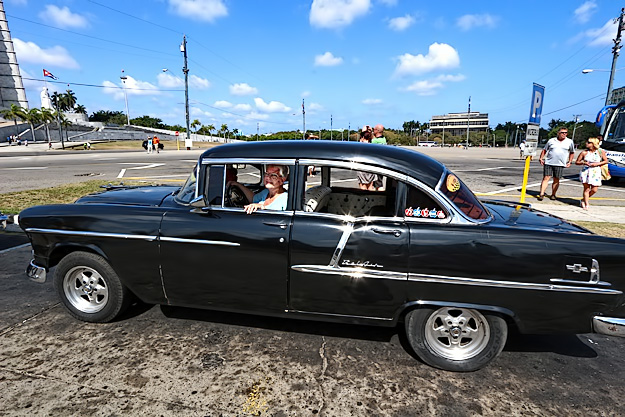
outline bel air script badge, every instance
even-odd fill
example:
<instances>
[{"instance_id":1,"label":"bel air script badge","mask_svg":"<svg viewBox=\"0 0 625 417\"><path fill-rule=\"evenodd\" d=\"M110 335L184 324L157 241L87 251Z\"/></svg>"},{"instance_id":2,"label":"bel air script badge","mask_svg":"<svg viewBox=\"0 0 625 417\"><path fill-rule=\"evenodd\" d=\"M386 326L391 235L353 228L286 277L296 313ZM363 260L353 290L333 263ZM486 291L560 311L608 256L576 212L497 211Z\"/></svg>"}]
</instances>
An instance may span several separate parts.
<instances>
[{"instance_id":1,"label":"bel air script badge","mask_svg":"<svg viewBox=\"0 0 625 417\"><path fill-rule=\"evenodd\" d=\"M350 260L343 260L342 265L343 266L349 266L364 267L368 267L383 268L383 265L380 265L376 263L372 263L369 261L360 261L354 262Z\"/></svg>"}]
</instances>

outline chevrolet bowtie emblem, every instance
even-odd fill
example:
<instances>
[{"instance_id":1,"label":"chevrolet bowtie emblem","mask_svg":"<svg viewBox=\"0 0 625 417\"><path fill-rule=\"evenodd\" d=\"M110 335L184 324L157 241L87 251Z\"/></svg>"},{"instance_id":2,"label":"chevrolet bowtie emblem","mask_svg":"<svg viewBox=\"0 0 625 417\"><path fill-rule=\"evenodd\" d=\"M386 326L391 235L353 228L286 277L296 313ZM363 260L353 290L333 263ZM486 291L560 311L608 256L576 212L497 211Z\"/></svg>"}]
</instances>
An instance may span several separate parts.
<instances>
[{"instance_id":1,"label":"chevrolet bowtie emblem","mask_svg":"<svg viewBox=\"0 0 625 417\"><path fill-rule=\"evenodd\" d=\"M578 274L584 272L588 272L588 268L583 266L580 264L574 264L572 265L566 265L566 269Z\"/></svg>"}]
</instances>

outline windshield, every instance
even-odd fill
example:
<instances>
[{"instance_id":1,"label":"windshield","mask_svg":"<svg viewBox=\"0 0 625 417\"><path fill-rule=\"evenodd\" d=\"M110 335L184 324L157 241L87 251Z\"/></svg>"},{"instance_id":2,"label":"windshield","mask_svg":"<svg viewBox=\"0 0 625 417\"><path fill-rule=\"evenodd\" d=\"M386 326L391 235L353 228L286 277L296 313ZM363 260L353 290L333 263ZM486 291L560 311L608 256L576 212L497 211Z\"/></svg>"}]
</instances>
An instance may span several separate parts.
<instances>
[{"instance_id":1,"label":"windshield","mask_svg":"<svg viewBox=\"0 0 625 417\"><path fill-rule=\"evenodd\" d=\"M453 173L448 173L441 187L442 192L455 206L467 216L475 220L484 220L489 218L489 214L477 198L465 184L457 177Z\"/></svg>"},{"instance_id":2,"label":"windshield","mask_svg":"<svg viewBox=\"0 0 625 417\"><path fill-rule=\"evenodd\" d=\"M619 107L615 112L613 117L610 119L610 123L603 139L609 142L625 142L625 107Z\"/></svg>"},{"instance_id":3,"label":"windshield","mask_svg":"<svg viewBox=\"0 0 625 417\"><path fill-rule=\"evenodd\" d=\"M197 166L195 166L192 172L186 181L177 194L175 198L176 201L183 204L187 204L191 202L191 200L195 197L196 187L196 172Z\"/></svg>"}]
</instances>

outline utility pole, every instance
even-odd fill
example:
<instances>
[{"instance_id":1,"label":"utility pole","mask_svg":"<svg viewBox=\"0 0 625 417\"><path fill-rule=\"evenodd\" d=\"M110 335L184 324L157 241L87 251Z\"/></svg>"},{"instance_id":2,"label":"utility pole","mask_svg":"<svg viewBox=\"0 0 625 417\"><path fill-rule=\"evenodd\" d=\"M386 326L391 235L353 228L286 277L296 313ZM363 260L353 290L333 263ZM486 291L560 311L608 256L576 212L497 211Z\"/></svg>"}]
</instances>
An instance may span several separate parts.
<instances>
[{"instance_id":1,"label":"utility pole","mask_svg":"<svg viewBox=\"0 0 625 417\"><path fill-rule=\"evenodd\" d=\"M470 116L471 98L471 96L469 96L468 106L467 121L467 132L466 145L465 150L468 150L469 144L469 134Z\"/></svg>"},{"instance_id":2,"label":"utility pole","mask_svg":"<svg viewBox=\"0 0 625 417\"><path fill-rule=\"evenodd\" d=\"M605 105L609 104L610 97L611 95L614 76L616 69L616 63L620 52L621 44L621 33L623 28L625 8L622 8L618 20L617 35L614 40L614 45L612 49L613 58L609 80L607 93L606 98Z\"/></svg>"},{"instance_id":3,"label":"utility pole","mask_svg":"<svg viewBox=\"0 0 625 417\"><path fill-rule=\"evenodd\" d=\"M442 125L443 123L442 139L442 147L444 147L445 141L444 143L445 135L445 123L443 120Z\"/></svg>"},{"instance_id":4,"label":"utility pole","mask_svg":"<svg viewBox=\"0 0 625 417\"><path fill-rule=\"evenodd\" d=\"M333 118L331 114L331 130L330 128L331 135L330 139L332 142L333 138Z\"/></svg>"},{"instance_id":5,"label":"utility pole","mask_svg":"<svg viewBox=\"0 0 625 417\"><path fill-rule=\"evenodd\" d=\"M259 138L259 123L257 123L257 134L256 139L258 142Z\"/></svg>"},{"instance_id":6,"label":"utility pole","mask_svg":"<svg viewBox=\"0 0 625 417\"><path fill-rule=\"evenodd\" d=\"M575 121L574 126L574 128L572 138L572 139L574 143L576 128L578 123L579 117L582 115L580 114L576 115L574 114L573 116Z\"/></svg>"},{"instance_id":7,"label":"utility pole","mask_svg":"<svg viewBox=\"0 0 625 417\"><path fill-rule=\"evenodd\" d=\"M186 128L186 134L187 144L191 143L190 142L190 129L189 110L188 87L188 74L189 72L187 60L187 48L186 35L183 35L183 42L180 47L181 52L183 52L184 62L183 72L185 76L185 106ZM186 148L189 150L189 147Z\"/></svg>"},{"instance_id":8,"label":"utility pole","mask_svg":"<svg viewBox=\"0 0 625 417\"><path fill-rule=\"evenodd\" d=\"M302 99L302 108L303 126L303 133L302 139L305 139L306 131L305 114L305 104L304 100L306 99Z\"/></svg>"},{"instance_id":9,"label":"utility pole","mask_svg":"<svg viewBox=\"0 0 625 417\"><path fill-rule=\"evenodd\" d=\"M350 141L351 140L350 138L350 134L351 126L349 121L348 124L348 139L346 140Z\"/></svg>"}]
</instances>

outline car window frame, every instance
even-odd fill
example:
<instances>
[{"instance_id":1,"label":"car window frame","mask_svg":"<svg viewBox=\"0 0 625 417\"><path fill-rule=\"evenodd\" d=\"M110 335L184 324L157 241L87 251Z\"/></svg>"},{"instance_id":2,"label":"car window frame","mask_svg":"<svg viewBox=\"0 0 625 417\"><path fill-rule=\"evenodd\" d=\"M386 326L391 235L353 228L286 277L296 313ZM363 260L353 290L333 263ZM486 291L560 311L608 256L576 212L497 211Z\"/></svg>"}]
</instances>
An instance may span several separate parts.
<instances>
[{"instance_id":1,"label":"car window frame","mask_svg":"<svg viewBox=\"0 0 625 417\"><path fill-rule=\"evenodd\" d=\"M488 216L486 219L478 220L471 217L467 215L454 204L441 190L443 184L448 175L455 175L452 171L445 167L437 185L435 189L438 195L440 195L442 199L452 207L453 211L459 218L462 222L472 224L483 224L488 223L493 220L493 215L477 196L473 192L470 188L467 187L471 193L473 193L475 198L482 206Z\"/></svg>"},{"instance_id":2,"label":"car window frame","mask_svg":"<svg viewBox=\"0 0 625 417\"><path fill-rule=\"evenodd\" d=\"M227 211L243 213L247 215L242 207L225 207L226 166L231 164L268 165L284 165L289 166L288 184L289 184L287 207L285 210L276 210L268 209L259 211L256 213L283 215L292 215L294 211L293 208L293 194L295 179L296 163L296 159L274 158L203 158L200 163L209 167L213 165L223 165L222 200L220 206L210 206L211 210L220 211Z\"/></svg>"}]
</instances>

